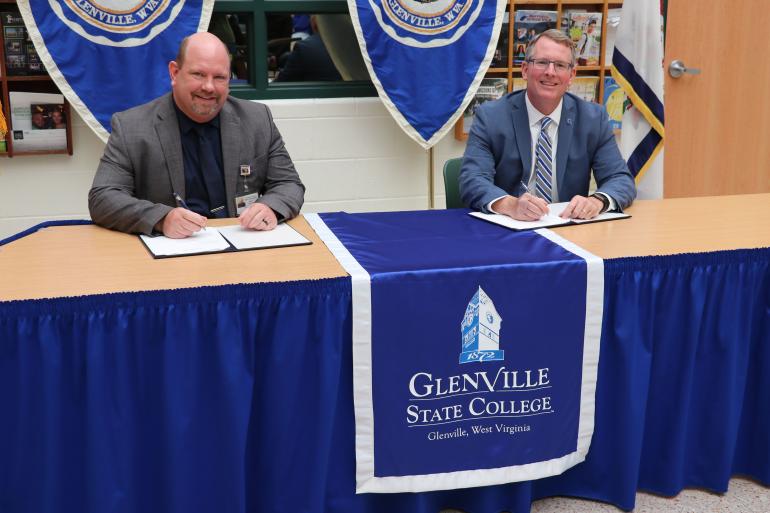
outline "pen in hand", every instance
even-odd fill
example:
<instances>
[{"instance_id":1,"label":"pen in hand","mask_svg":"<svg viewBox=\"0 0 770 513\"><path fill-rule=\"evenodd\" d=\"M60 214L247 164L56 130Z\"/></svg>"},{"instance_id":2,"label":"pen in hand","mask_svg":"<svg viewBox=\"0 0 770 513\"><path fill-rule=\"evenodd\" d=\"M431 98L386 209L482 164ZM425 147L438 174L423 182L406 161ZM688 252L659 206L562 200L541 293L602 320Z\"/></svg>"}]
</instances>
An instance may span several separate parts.
<instances>
[{"instance_id":1,"label":"pen in hand","mask_svg":"<svg viewBox=\"0 0 770 513\"><path fill-rule=\"evenodd\" d=\"M184 209L192 211L181 197L180 195L175 192L172 192L173 196L178 207L184 208ZM202 228L205 232L206 228L207 227L203 226Z\"/></svg>"},{"instance_id":2,"label":"pen in hand","mask_svg":"<svg viewBox=\"0 0 770 513\"><path fill-rule=\"evenodd\" d=\"M541 218L549 213L549 208L547 203L542 199L536 195L531 193L529 186L525 182L523 178L520 182L523 189L522 196L525 194L529 194L534 198L530 202L536 206L540 203L544 203L545 207L539 209L538 218Z\"/></svg>"},{"instance_id":3,"label":"pen in hand","mask_svg":"<svg viewBox=\"0 0 770 513\"><path fill-rule=\"evenodd\" d=\"M180 195L173 191L173 195L176 202L177 206L185 209L190 210L188 206L184 200L182 199Z\"/></svg>"}]
</instances>

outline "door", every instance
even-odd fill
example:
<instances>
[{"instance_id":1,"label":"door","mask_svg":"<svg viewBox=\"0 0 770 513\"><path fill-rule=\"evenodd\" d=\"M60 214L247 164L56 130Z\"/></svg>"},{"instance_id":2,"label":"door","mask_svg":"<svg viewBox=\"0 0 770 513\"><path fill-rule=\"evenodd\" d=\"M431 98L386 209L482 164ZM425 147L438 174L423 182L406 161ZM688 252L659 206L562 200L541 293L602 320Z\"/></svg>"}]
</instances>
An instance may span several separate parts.
<instances>
[{"instance_id":1,"label":"door","mask_svg":"<svg viewBox=\"0 0 770 513\"><path fill-rule=\"evenodd\" d=\"M700 196L770 192L770 38L766 35L770 23L770 11L767 0L669 0L668 7L665 58L665 118L664 197ZM700 69L700 74L686 73L679 78L672 78L668 72L671 60L679 59L688 67Z\"/></svg>"}]
</instances>

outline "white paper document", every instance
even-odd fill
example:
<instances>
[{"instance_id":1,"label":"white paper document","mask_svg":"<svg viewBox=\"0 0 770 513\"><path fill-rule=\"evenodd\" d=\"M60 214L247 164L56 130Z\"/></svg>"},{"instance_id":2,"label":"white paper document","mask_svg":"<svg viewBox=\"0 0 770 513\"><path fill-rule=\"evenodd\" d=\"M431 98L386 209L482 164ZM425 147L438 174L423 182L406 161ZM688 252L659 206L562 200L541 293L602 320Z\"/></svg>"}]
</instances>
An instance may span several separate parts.
<instances>
[{"instance_id":1,"label":"white paper document","mask_svg":"<svg viewBox=\"0 0 770 513\"><path fill-rule=\"evenodd\" d=\"M586 220L574 219L564 219L559 216L567 206L568 202L549 204L549 213L538 220L534 221L522 221L513 219L505 215L497 214L487 214L479 212L471 212L470 215L486 221L494 223L515 230L524 230L560 226L574 224L582 224L628 218L632 216L628 214L615 212L606 212L594 218Z\"/></svg>"},{"instance_id":2,"label":"white paper document","mask_svg":"<svg viewBox=\"0 0 770 513\"><path fill-rule=\"evenodd\" d=\"M174 239L163 236L155 236L139 235L143 242L155 257L165 257L189 255L237 250L260 249L311 244L311 242L287 224L279 224L274 230L266 231L258 231L245 229L238 225L232 225L220 227L207 227L189 237L181 239Z\"/></svg>"},{"instance_id":3,"label":"white paper document","mask_svg":"<svg viewBox=\"0 0 770 513\"><path fill-rule=\"evenodd\" d=\"M217 252L223 251L229 248L230 244L223 238L218 229L209 227L201 230L188 237L180 239L174 239L163 236L153 236L141 235L139 236L154 256L171 256L186 255Z\"/></svg>"},{"instance_id":4,"label":"white paper document","mask_svg":"<svg viewBox=\"0 0 770 513\"><path fill-rule=\"evenodd\" d=\"M279 224L275 229L268 231L257 231L242 228L240 225L232 225L219 228L220 233L238 250L276 247L309 244L308 240L287 224Z\"/></svg>"}]
</instances>

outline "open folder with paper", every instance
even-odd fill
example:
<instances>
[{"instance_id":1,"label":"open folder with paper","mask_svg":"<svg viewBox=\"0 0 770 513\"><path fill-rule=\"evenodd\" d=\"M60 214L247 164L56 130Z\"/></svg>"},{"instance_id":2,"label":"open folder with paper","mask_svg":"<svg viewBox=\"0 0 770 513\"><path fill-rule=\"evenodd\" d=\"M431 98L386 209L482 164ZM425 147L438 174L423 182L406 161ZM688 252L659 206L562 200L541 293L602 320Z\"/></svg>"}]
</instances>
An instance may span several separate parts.
<instances>
[{"instance_id":1,"label":"open folder with paper","mask_svg":"<svg viewBox=\"0 0 770 513\"><path fill-rule=\"evenodd\" d=\"M517 220L501 214L487 214L479 212L473 212L469 213L471 216L515 230L524 230L553 227L578 224L584 224L630 218L630 215L620 212L605 212L591 219L586 220L563 218L560 215L568 205L568 202L549 204L549 213L538 220L534 221L525 221Z\"/></svg>"},{"instance_id":2,"label":"open folder with paper","mask_svg":"<svg viewBox=\"0 0 770 513\"><path fill-rule=\"evenodd\" d=\"M216 253L303 245L308 245L312 243L286 223L284 223L269 231L257 231L243 228L239 225L232 225L217 227L207 227L186 238L180 239L174 239L163 236L154 236L140 235L140 238L154 258L162 258Z\"/></svg>"}]
</instances>

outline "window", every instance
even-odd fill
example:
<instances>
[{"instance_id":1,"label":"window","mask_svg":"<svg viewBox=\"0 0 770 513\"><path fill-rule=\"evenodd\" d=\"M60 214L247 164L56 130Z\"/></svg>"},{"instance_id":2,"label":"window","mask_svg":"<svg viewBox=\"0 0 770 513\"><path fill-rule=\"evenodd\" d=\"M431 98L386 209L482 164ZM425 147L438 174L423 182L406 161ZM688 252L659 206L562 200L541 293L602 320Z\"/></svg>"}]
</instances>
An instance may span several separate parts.
<instances>
[{"instance_id":1,"label":"window","mask_svg":"<svg viewBox=\"0 0 770 513\"><path fill-rule=\"evenodd\" d=\"M232 61L231 94L239 98L258 99L313 98L376 96L376 92L363 62L345 1L335 0L237 0L239 1L217 1L208 30L221 38L229 49Z\"/></svg>"}]
</instances>

